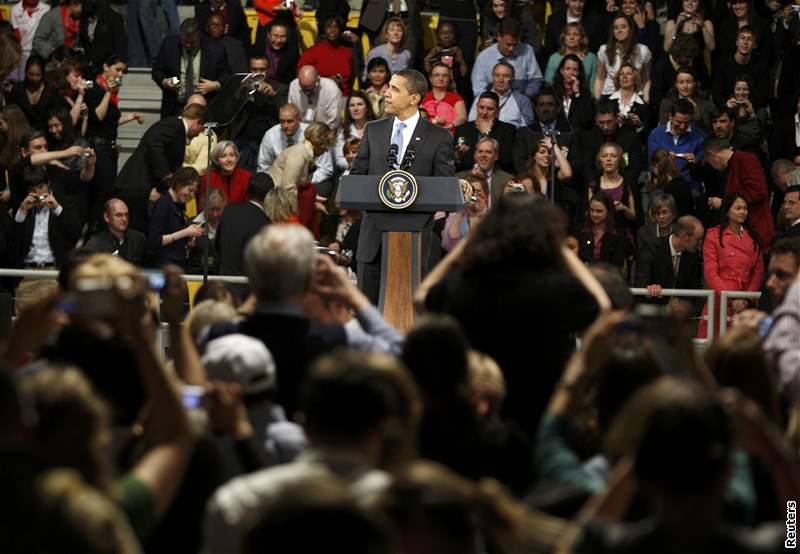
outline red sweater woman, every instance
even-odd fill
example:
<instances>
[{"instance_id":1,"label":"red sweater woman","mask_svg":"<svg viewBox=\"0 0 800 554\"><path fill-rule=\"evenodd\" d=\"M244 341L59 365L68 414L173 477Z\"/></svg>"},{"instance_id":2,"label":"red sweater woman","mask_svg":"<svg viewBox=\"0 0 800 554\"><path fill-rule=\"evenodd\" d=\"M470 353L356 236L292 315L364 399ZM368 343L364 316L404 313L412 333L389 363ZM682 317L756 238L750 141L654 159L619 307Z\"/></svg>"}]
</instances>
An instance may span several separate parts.
<instances>
[{"instance_id":1,"label":"red sweater woman","mask_svg":"<svg viewBox=\"0 0 800 554\"><path fill-rule=\"evenodd\" d=\"M737 193L730 193L723 201L721 209L721 224L708 230L703 246L703 254L704 276L707 283L716 292L715 307L715 325L719 326L720 308L720 292L724 290L731 291L759 291L764 270L762 254L761 237L751 228L748 216L748 206L743 196ZM727 313L721 317L731 318L748 307L750 303L744 299L736 299L729 302ZM704 308L698 332L698 337L707 337L707 304Z\"/></svg>"},{"instance_id":2,"label":"red sweater woman","mask_svg":"<svg viewBox=\"0 0 800 554\"><path fill-rule=\"evenodd\" d=\"M337 17L331 16L324 20L322 26L324 39L305 51L300 58L298 64L298 71L302 66L309 65L314 66L320 76L330 78L337 82L345 97L349 96L353 77L353 50L349 47L342 44L342 25Z\"/></svg>"},{"instance_id":3,"label":"red sweater woman","mask_svg":"<svg viewBox=\"0 0 800 554\"><path fill-rule=\"evenodd\" d=\"M243 203L249 201L248 188L252 173L237 166L239 151L232 141L220 141L212 152L212 160L214 167L211 172L211 187L222 190L228 204ZM207 179L203 177L198 199L198 204L201 210L204 204Z\"/></svg>"}]
</instances>

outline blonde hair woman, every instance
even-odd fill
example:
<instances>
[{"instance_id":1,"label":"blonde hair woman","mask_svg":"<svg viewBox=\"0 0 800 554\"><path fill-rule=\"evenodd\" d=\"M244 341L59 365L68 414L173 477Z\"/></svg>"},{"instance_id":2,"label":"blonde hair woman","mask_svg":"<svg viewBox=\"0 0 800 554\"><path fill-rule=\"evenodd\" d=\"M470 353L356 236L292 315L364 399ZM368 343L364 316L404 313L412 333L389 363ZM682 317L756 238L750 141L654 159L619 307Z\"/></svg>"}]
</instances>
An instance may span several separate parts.
<instances>
[{"instance_id":1,"label":"blonde hair woman","mask_svg":"<svg viewBox=\"0 0 800 554\"><path fill-rule=\"evenodd\" d=\"M280 153L272 166L267 172L273 179L276 188L284 188L294 190L309 181L310 168L315 159L327 151L333 144L336 138L334 133L324 122L314 122L309 125L304 134L304 142L287 148Z\"/></svg>"}]
</instances>

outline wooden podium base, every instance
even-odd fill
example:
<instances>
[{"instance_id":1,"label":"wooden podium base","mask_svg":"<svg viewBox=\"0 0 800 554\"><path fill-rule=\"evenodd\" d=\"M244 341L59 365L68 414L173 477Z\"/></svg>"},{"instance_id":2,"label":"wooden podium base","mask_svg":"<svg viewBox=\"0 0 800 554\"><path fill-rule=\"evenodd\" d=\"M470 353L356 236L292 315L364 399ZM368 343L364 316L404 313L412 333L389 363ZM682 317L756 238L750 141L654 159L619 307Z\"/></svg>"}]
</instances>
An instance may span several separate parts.
<instances>
[{"instance_id":1,"label":"wooden podium base","mask_svg":"<svg viewBox=\"0 0 800 554\"><path fill-rule=\"evenodd\" d=\"M421 235L417 232L384 232L382 240L381 278L379 308L386 321L398 329L406 332L413 326L414 318L413 297L421 279L422 255Z\"/></svg>"}]
</instances>

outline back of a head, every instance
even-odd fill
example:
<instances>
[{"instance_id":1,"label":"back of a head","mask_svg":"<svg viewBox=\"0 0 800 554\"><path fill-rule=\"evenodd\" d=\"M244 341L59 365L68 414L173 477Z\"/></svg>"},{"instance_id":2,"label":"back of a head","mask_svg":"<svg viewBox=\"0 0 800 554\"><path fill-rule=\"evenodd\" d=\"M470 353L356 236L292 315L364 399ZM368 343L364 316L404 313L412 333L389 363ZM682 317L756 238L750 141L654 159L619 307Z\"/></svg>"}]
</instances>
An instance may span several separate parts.
<instances>
[{"instance_id":1,"label":"back of a head","mask_svg":"<svg viewBox=\"0 0 800 554\"><path fill-rule=\"evenodd\" d=\"M262 204L268 192L274 188L274 182L271 176L266 173L254 172L252 175L248 185L248 194L251 200Z\"/></svg>"},{"instance_id":2,"label":"back of a head","mask_svg":"<svg viewBox=\"0 0 800 554\"><path fill-rule=\"evenodd\" d=\"M731 424L722 406L711 391L693 380L664 377L637 392L614 423L609 439L612 448L619 455L633 455L634 471L638 480L659 494L680 497L705 496L722 488L732 446Z\"/></svg>"},{"instance_id":3,"label":"back of a head","mask_svg":"<svg viewBox=\"0 0 800 554\"><path fill-rule=\"evenodd\" d=\"M422 319L408 334L402 354L402 358L421 390L428 396L433 398L442 397L448 398L456 395L467 379L467 354L469 350L469 342L457 321L450 316L442 315L431 315Z\"/></svg>"},{"instance_id":4,"label":"back of a head","mask_svg":"<svg viewBox=\"0 0 800 554\"><path fill-rule=\"evenodd\" d=\"M470 241L463 254L462 265L465 269L511 264L520 268L543 268L552 267L559 268L563 266L562 246L566 235L567 222L562 210L551 203L538 199L534 195L522 194L503 194L487 214L479 227L470 233Z\"/></svg>"},{"instance_id":5,"label":"back of a head","mask_svg":"<svg viewBox=\"0 0 800 554\"><path fill-rule=\"evenodd\" d=\"M323 552L331 550L333 544L337 550L351 554L383 554L394 552L388 531L382 521L358 506L341 483L333 478L316 475L283 486L277 495L264 506L258 519L245 538L241 552L245 554L260 554L264 552Z\"/></svg>"},{"instance_id":6,"label":"back of a head","mask_svg":"<svg viewBox=\"0 0 800 554\"><path fill-rule=\"evenodd\" d=\"M611 301L613 310L619 310L626 311L630 310L634 303L634 298L627 284L617 268L605 263L602 262L598 263L593 263L588 269L598 281L608 295Z\"/></svg>"},{"instance_id":7,"label":"back of a head","mask_svg":"<svg viewBox=\"0 0 800 554\"><path fill-rule=\"evenodd\" d=\"M293 224L273 224L265 227L247 243L244 253L245 271L250 281L251 288L260 301L274 303L287 301L305 294L309 285L316 259L316 252L313 237L304 226Z\"/></svg>"},{"instance_id":8,"label":"back of a head","mask_svg":"<svg viewBox=\"0 0 800 554\"><path fill-rule=\"evenodd\" d=\"M201 334L205 328L216 323L235 320L238 316L237 310L227 303L212 299L207 299L196 303L187 316L184 325L188 325L189 331L192 338L196 340Z\"/></svg>"},{"instance_id":9,"label":"back of a head","mask_svg":"<svg viewBox=\"0 0 800 554\"><path fill-rule=\"evenodd\" d=\"M409 374L396 359L385 355L340 351L334 354L323 356L314 363L300 394L300 406L305 418L304 426L311 442L320 445L347 447L357 446L380 427L386 437L398 441L397 447L410 450L418 427L421 410L418 392ZM397 452L404 455L410 452Z\"/></svg>"}]
</instances>

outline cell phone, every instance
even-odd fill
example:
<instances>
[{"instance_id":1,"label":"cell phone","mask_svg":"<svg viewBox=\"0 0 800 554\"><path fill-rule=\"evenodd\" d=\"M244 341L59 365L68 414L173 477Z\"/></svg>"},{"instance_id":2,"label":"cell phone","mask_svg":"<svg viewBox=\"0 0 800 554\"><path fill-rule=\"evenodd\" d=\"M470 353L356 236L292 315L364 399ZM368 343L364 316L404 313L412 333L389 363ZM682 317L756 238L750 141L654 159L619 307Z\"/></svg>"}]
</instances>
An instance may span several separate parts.
<instances>
[{"instance_id":1,"label":"cell phone","mask_svg":"<svg viewBox=\"0 0 800 554\"><path fill-rule=\"evenodd\" d=\"M180 81L179 77L175 76L177 77L172 77L170 80L171 85L176 87L180 85Z\"/></svg>"},{"instance_id":2,"label":"cell phone","mask_svg":"<svg viewBox=\"0 0 800 554\"><path fill-rule=\"evenodd\" d=\"M517 193L523 193L525 192L525 188L523 184L519 183L511 183L511 188L512 192Z\"/></svg>"},{"instance_id":3,"label":"cell phone","mask_svg":"<svg viewBox=\"0 0 800 554\"><path fill-rule=\"evenodd\" d=\"M677 158L686 158L686 155L683 153L676 153L673 155Z\"/></svg>"},{"instance_id":4,"label":"cell phone","mask_svg":"<svg viewBox=\"0 0 800 554\"><path fill-rule=\"evenodd\" d=\"M338 257L337 252L326 247L322 246L317 246L316 249L318 253L328 255L332 259L334 263L338 263Z\"/></svg>"},{"instance_id":5,"label":"cell phone","mask_svg":"<svg viewBox=\"0 0 800 554\"><path fill-rule=\"evenodd\" d=\"M195 409L200 409L205 395L205 388L197 385L185 385L181 387L181 396L182 402L185 408L190 410Z\"/></svg>"}]
</instances>

